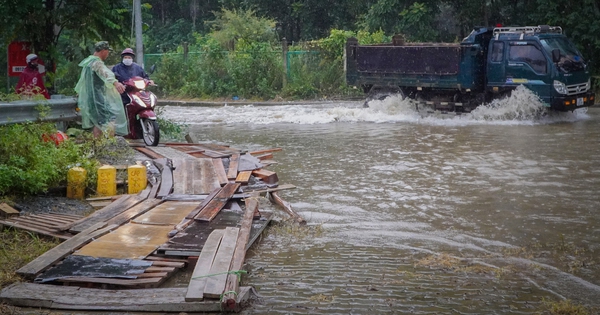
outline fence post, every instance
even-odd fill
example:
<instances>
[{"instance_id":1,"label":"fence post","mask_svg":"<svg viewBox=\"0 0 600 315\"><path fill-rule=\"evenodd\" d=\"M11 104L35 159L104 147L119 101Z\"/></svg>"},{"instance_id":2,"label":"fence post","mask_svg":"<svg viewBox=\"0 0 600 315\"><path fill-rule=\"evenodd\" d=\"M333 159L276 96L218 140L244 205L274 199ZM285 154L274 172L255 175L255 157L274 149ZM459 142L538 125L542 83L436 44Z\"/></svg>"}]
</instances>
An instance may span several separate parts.
<instances>
[{"instance_id":1,"label":"fence post","mask_svg":"<svg viewBox=\"0 0 600 315\"><path fill-rule=\"evenodd\" d=\"M288 71L288 61L287 57L288 53L288 47L286 38L284 37L282 40L282 51L283 67L284 71L283 80L283 87L285 88L287 84L287 79L289 74Z\"/></svg>"}]
</instances>

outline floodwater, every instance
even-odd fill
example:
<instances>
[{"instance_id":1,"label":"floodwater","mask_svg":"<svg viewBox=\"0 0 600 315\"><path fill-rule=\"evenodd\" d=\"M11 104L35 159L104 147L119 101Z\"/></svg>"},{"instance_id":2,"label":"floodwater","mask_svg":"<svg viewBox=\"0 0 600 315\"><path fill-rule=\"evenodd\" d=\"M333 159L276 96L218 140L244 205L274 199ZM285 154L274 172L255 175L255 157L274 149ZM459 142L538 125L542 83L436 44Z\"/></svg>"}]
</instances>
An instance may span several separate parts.
<instances>
[{"instance_id":1,"label":"floodwater","mask_svg":"<svg viewBox=\"0 0 600 315\"><path fill-rule=\"evenodd\" d=\"M408 102L395 98L372 102L370 108L362 108L362 102L336 102L314 105L196 107L166 106L162 116L189 125L190 132L197 140L227 144L248 151L271 148L283 148L273 156L280 163L267 168L277 172L281 184L293 184L298 188L279 192L308 223L308 227L287 233L282 229L270 231L247 256L248 275L243 278L244 284L254 286L262 298L242 314L536 314L544 300L555 301L565 298L600 310L600 107L568 113L541 113L541 103L526 90L519 89L512 97L462 116L444 117L421 117Z\"/></svg>"}]
</instances>

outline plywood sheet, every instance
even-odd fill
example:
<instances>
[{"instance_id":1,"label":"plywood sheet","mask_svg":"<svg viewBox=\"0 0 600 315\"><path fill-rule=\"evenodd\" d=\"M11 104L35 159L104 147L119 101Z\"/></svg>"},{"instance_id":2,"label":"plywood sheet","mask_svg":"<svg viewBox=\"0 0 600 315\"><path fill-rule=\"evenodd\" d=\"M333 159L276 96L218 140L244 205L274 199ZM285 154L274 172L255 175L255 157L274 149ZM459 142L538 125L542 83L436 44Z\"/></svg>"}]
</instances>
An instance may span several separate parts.
<instances>
[{"instance_id":1,"label":"plywood sheet","mask_svg":"<svg viewBox=\"0 0 600 315\"><path fill-rule=\"evenodd\" d=\"M145 257L152 253L156 248L166 242L168 238L167 234L173 227L168 225L163 226L159 225L148 225L129 223L120 227L115 231L97 239L83 247L74 253L76 255L85 255L95 257L117 258L140 259Z\"/></svg>"},{"instance_id":2,"label":"plywood sheet","mask_svg":"<svg viewBox=\"0 0 600 315\"><path fill-rule=\"evenodd\" d=\"M165 225L172 226L177 224L198 206L200 202L167 201L155 207L144 214L134 219L133 222L142 224Z\"/></svg>"}]
</instances>

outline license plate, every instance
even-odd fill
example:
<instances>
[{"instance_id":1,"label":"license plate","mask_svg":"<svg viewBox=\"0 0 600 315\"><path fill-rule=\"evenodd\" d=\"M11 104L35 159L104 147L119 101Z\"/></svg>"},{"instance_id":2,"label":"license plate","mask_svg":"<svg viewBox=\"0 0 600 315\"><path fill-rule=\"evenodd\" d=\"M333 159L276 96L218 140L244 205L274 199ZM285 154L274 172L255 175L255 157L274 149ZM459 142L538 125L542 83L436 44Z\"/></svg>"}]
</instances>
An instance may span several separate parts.
<instances>
[{"instance_id":1,"label":"license plate","mask_svg":"<svg viewBox=\"0 0 600 315\"><path fill-rule=\"evenodd\" d=\"M581 106L584 105L583 98L577 98L577 106Z\"/></svg>"}]
</instances>

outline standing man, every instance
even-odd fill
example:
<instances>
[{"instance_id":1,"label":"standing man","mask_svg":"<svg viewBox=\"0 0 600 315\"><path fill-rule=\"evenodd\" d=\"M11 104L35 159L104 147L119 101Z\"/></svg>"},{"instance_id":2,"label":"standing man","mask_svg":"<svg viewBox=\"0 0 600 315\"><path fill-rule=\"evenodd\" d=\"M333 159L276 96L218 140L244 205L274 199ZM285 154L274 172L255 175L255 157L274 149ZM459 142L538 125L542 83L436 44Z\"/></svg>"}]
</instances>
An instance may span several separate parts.
<instances>
[{"instance_id":1,"label":"standing man","mask_svg":"<svg viewBox=\"0 0 600 315\"><path fill-rule=\"evenodd\" d=\"M82 127L85 129L93 128L93 134L96 139L104 134L108 136L121 135L128 135L128 126L126 117L120 96L120 93L125 92L125 87L116 79L114 74L104 63L109 54L112 50L107 41L100 41L95 44L95 53L83 60L79 65L82 69L81 75L75 89L78 95L78 106L80 109L82 117Z\"/></svg>"},{"instance_id":2,"label":"standing man","mask_svg":"<svg viewBox=\"0 0 600 315\"><path fill-rule=\"evenodd\" d=\"M130 48L127 48L122 51L121 56L122 59L120 63L111 68L119 82L123 83L131 78L131 77L138 76L149 80L149 85L153 85L154 83L149 77L142 67L133 61L135 57L134 51ZM129 98L126 93L122 93L123 104L127 104L130 102Z\"/></svg>"},{"instance_id":3,"label":"standing man","mask_svg":"<svg viewBox=\"0 0 600 315\"><path fill-rule=\"evenodd\" d=\"M39 94L43 95L47 99L51 98L50 97L45 87L42 75L39 71L38 67L38 56L35 54L29 54L26 58L27 65L21 74L18 82L16 86L16 93L19 94L30 97L34 95Z\"/></svg>"}]
</instances>

